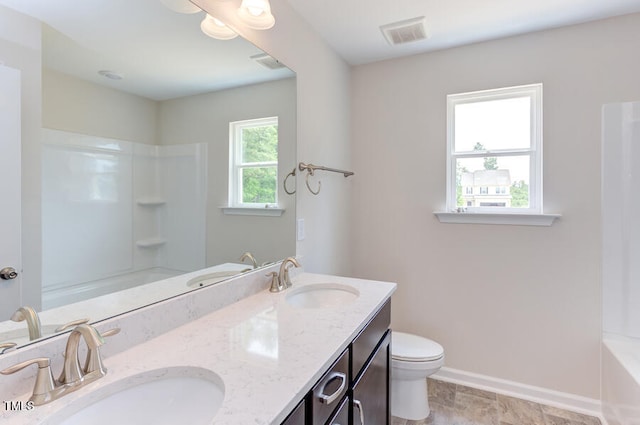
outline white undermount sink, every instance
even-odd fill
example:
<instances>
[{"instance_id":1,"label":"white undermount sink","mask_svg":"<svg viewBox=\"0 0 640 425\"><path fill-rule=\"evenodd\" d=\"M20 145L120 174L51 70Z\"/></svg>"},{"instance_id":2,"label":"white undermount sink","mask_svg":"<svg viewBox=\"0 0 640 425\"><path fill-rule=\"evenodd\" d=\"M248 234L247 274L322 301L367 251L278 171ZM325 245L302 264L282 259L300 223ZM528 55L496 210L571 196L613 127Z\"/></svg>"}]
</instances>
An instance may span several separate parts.
<instances>
[{"instance_id":1,"label":"white undermount sink","mask_svg":"<svg viewBox=\"0 0 640 425\"><path fill-rule=\"evenodd\" d=\"M190 279L187 283L187 286L191 288L204 287L221 281L249 270L251 269L245 269L243 270L233 270L219 271L210 273Z\"/></svg>"},{"instance_id":2,"label":"white undermount sink","mask_svg":"<svg viewBox=\"0 0 640 425\"><path fill-rule=\"evenodd\" d=\"M225 392L223 381L218 375L206 369L191 367L171 367L173 368L158 369L136 375L117 381L74 401L46 421L45 425L137 425L142 424L165 425L185 424L194 425L211 423L223 401Z\"/></svg>"},{"instance_id":3,"label":"white undermount sink","mask_svg":"<svg viewBox=\"0 0 640 425\"><path fill-rule=\"evenodd\" d=\"M285 298L287 302L294 307L307 308L320 308L337 306L347 304L357 299L360 294L357 289L348 285L333 283L315 283L291 289Z\"/></svg>"},{"instance_id":4,"label":"white undermount sink","mask_svg":"<svg viewBox=\"0 0 640 425\"><path fill-rule=\"evenodd\" d=\"M27 343L30 341L29 332L26 325L23 321L23 327L19 329L15 329L2 332L0 332L0 343L5 342L14 342L20 345L21 344ZM41 332L43 337L49 336L54 334L58 331L55 330L61 325L41 325Z\"/></svg>"}]
</instances>

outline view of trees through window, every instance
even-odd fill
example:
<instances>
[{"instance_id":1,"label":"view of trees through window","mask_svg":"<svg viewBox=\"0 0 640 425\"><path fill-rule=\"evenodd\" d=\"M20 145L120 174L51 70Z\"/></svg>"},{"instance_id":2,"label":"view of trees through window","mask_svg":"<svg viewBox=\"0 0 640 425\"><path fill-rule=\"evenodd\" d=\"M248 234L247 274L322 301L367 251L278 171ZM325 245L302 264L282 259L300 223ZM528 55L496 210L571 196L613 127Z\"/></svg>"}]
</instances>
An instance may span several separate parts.
<instances>
[{"instance_id":1,"label":"view of trees through window","mask_svg":"<svg viewBox=\"0 0 640 425\"><path fill-rule=\"evenodd\" d=\"M241 167L242 197L242 203L262 203L269 204L277 202L277 172L278 150L278 128L277 124L242 128L241 158L242 168Z\"/></svg>"},{"instance_id":2,"label":"view of trees through window","mask_svg":"<svg viewBox=\"0 0 640 425\"><path fill-rule=\"evenodd\" d=\"M542 83L508 87L447 95L447 210L460 211L495 213L542 213Z\"/></svg>"}]
</instances>

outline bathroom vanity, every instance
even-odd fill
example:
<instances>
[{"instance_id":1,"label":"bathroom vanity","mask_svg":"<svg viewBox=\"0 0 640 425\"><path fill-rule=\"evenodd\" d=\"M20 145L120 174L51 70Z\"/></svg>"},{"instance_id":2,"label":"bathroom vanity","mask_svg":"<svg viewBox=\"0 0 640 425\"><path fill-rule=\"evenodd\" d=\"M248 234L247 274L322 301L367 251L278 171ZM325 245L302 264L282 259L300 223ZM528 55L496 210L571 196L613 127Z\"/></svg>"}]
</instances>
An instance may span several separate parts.
<instances>
[{"instance_id":1,"label":"bathroom vanity","mask_svg":"<svg viewBox=\"0 0 640 425\"><path fill-rule=\"evenodd\" d=\"M115 410L124 416L111 423L121 423L131 415L148 422L159 423L154 419L148 420L147 413L162 408L167 409L165 415L174 414L191 424L201 423L210 425L283 424L360 424L363 417L367 424L387 424L389 419L390 298L397 285L391 283L304 273L293 277L293 287L279 293L268 292L268 280L260 270L129 314L138 323L151 316L160 322L173 312L192 316L194 306L215 292L228 295L230 291L238 291L248 279L259 280L261 288L253 294L241 294L224 306L211 307L208 313L173 329L115 352L108 350L133 339L132 333L149 331L132 329L131 320L125 324L126 317L107 320L97 326L101 332L116 326L123 328L121 334L110 337L104 347L104 364L109 371L106 376L55 401L29 410L0 411L2 424L62 424L75 415L92 414L91 423ZM170 404L176 385L203 386L217 396L205 402L194 396L199 391L182 390L188 397L176 405ZM33 357L43 356L43 350L37 347L45 342L7 354L0 361L2 367ZM113 408L110 399L125 395L130 399L153 400L155 408ZM6 385L8 377L0 376L0 397L6 400L26 401L29 396L24 385L19 393L12 393ZM54 377L60 372L60 353L50 356ZM25 371L18 376L33 386L32 376ZM165 313L153 311L162 307Z\"/></svg>"},{"instance_id":2,"label":"bathroom vanity","mask_svg":"<svg viewBox=\"0 0 640 425\"><path fill-rule=\"evenodd\" d=\"M323 376L283 423L283 425L342 425L347 424L362 425L369 423L384 425L390 423L390 349L391 333L389 329L390 321L390 301L387 301Z\"/></svg>"}]
</instances>

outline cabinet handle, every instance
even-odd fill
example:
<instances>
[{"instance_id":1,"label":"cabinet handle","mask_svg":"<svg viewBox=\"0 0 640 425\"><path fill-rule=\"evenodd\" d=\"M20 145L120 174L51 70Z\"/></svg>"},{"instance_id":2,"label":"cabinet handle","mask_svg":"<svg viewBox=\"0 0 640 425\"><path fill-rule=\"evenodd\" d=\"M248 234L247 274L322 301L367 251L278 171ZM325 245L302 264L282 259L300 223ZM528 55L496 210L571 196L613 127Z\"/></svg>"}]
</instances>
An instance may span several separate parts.
<instances>
[{"instance_id":1,"label":"cabinet handle","mask_svg":"<svg viewBox=\"0 0 640 425\"><path fill-rule=\"evenodd\" d=\"M320 393L319 399L321 403L329 405L338 399L345 388L347 379L345 374L340 372L333 372L329 377L329 378L321 390ZM340 387L331 395L325 395L324 390L329 383L335 379L340 379L341 381Z\"/></svg>"},{"instance_id":2,"label":"cabinet handle","mask_svg":"<svg viewBox=\"0 0 640 425\"><path fill-rule=\"evenodd\" d=\"M364 410L361 401L354 399L353 402L354 406L358 409L359 413L360 421L360 425L365 425Z\"/></svg>"}]
</instances>

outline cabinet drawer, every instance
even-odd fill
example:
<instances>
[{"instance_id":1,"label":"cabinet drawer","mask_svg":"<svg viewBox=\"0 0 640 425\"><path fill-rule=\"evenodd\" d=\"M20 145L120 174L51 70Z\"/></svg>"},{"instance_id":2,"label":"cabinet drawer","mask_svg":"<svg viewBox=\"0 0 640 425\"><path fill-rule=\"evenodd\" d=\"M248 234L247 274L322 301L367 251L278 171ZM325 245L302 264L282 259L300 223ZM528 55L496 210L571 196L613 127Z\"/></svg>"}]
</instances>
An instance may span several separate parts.
<instances>
[{"instance_id":1,"label":"cabinet drawer","mask_svg":"<svg viewBox=\"0 0 640 425\"><path fill-rule=\"evenodd\" d=\"M376 347L387 331L390 325L391 303L389 299L354 340L352 346L352 382L356 381L364 366Z\"/></svg>"},{"instance_id":2,"label":"cabinet drawer","mask_svg":"<svg viewBox=\"0 0 640 425\"><path fill-rule=\"evenodd\" d=\"M349 350L347 349L313 388L311 394L312 399L311 404L313 421L311 425L324 425L331 414L335 411L347 392L349 385Z\"/></svg>"}]
</instances>

